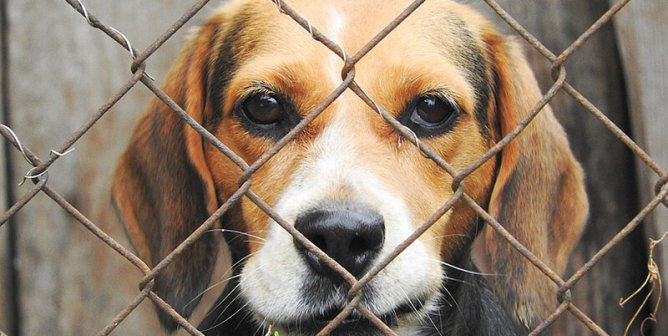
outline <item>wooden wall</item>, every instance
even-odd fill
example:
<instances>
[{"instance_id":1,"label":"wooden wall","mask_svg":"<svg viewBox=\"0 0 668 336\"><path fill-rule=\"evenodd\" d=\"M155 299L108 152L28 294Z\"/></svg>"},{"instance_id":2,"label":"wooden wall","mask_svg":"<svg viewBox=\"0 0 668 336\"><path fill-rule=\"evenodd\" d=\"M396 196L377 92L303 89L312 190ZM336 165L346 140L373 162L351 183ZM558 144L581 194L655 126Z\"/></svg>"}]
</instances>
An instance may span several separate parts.
<instances>
[{"instance_id":1,"label":"wooden wall","mask_svg":"<svg viewBox=\"0 0 668 336\"><path fill-rule=\"evenodd\" d=\"M127 52L100 31L88 26L84 18L64 1L5 0L8 12L9 93L11 125L26 146L42 157L63 142L67 136L81 125L122 85L130 78L131 57ZM20 307L17 313L22 335L90 335L101 329L138 293L137 284L141 274L125 260L99 241L46 196L40 194L13 218L18 256L16 262L20 286L18 292ZM139 114L153 95L140 84L125 97L75 145L76 150L50 167L50 185L89 218L125 246L130 246L110 204L110 176ZM83 0L89 11L105 22L125 33L137 49L144 49L192 5L192 1L169 0L153 1L123 1ZM117 335L161 335L150 303L146 303L118 328ZM185 31L181 31L149 61L148 70L161 83L166 72L182 43ZM10 155L14 176L22 176L30 167L13 150ZM8 181L15 195L23 195L30 187L29 183L21 187L16 186L16 181ZM0 315L3 328L10 323Z\"/></svg>"},{"instance_id":2,"label":"wooden wall","mask_svg":"<svg viewBox=\"0 0 668 336\"><path fill-rule=\"evenodd\" d=\"M7 71L10 123L25 145L42 157L56 147L129 78L130 57L123 49L100 32L88 26L83 18L63 1L23 0L6 0L9 67L0 71ZM4 271L0 279L0 331L11 332L18 325L22 335L87 335L99 330L136 295L140 273L93 236L44 195L39 195L12 219L16 233L19 311L8 311L9 289ZM664 106L668 74L665 62L668 8L664 0L633 1L614 22L596 34L567 62L568 80L623 129L629 131L664 167L668 167L667 134L660 125L668 125ZM589 225L580 246L573 256L574 268L585 262L637 213L640 205L647 202L651 174L635 165L632 154L595 119L563 92L552 104L558 117L567 128L575 152L587 171L587 186L592 207ZM152 96L140 83L77 144L74 152L58 161L50 170L50 185L62 194L84 214L120 242L129 245L109 203L109 181L116 161L139 114ZM613 334L621 334L634 311L634 301L625 310L617 306L618 298L630 294L645 278L647 232L653 237L667 229L668 218L664 208L651 218L645 229L635 232L580 281L574 290L575 302L600 325ZM609 7L608 1L501 0L510 13L556 53L565 48ZM139 50L146 47L190 6L190 2L176 0L142 1L83 0L90 11L125 34ZM117 335L161 335L149 303L145 303L118 328ZM148 71L161 83L183 40L183 30L148 61ZM8 154L0 153L1 170L10 159L13 176L22 176L29 168L15 150ZM548 64L526 46L543 89L551 83ZM0 210L4 210L7 185L16 197L24 194L30 186L17 187L15 181L3 181L6 174L0 173ZM559 335L590 334L573 322L573 317L566 317L553 326ZM8 224L0 228L0 270L12 270L7 255ZM668 273L668 247L660 251L664 273ZM668 334L668 321L661 321L654 334Z\"/></svg>"},{"instance_id":3,"label":"wooden wall","mask_svg":"<svg viewBox=\"0 0 668 336\"><path fill-rule=\"evenodd\" d=\"M9 298L10 282L10 277L12 273L9 270L9 240L8 235L9 227L6 225L0 227L0 330L10 331L10 322L13 318L11 314L13 309L10 309L11 301ZM7 165L4 143L0 146L0 208L3 212L7 203L6 193L7 189L6 175ZM5 97L3 88L5 71L4 66L4 51L3 36L7 31L4 24L2 24L4 15L4 6L0 3L0 105L1 107ZM4 123L4 108L0 108L0 124Z\"/></svg>"},{"instance_id":4,"label":"wooden wall","mask_svg":"<svg viewBox=\"0 0 668 336\"><path fill-rule=\"evenodd\" d=\"M643 1L633 1L616 19L616 31L624 64L628 95L630 118L636 140L664 170L668 168L668 115L666 109L666 93L668 93L668 62L666 57L668 50L668 2L661 0L645 0ZM657 239L668 230L668 206L659 206L646 220L646 237ZM638 160L638 178L641 204L646 205L654 195L653 190L658 176ZM668 240L656 247L655 259L664 275L663 280L665 285L668 271ZM668 309L665 304L668 300L668 292L664 285L662 310L658 314L657 335L668 334L668 318L661 318L668 315Z\"/></svg>"}]
</instances>

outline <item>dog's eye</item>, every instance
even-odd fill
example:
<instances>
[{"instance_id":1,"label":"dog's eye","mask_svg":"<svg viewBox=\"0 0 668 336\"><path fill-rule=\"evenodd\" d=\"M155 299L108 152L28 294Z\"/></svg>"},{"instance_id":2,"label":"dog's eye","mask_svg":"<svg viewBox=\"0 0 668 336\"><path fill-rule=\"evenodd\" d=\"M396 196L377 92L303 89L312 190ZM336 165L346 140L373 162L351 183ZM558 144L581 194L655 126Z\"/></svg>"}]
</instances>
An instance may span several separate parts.
<instances>
[{"instance_id":1,"label":"dog's eye","mask_svg":"<svg viewBox=\"0 0 668 336\"><path fill-rule=\"evenodd\" d=\"M449 101L441 99L437 97L429 96L418 98L410 116L410 120L417 125L424 127L431 128L437 127L445 124L453 118L457 113L457 107Z\"/></svg>"},{"instance_id":2,"label":"dog's eye","mask_svg":"<svg viewBox=\"0 0 668 336\"><path fill-rule=\"evenodd\" d=\"M287 134L302 120L289 96L280 93L280 91L275 90L270 87L260 84L250 88L250 93L240 98L237 102L232 112L239 125L251 135L275 140L279 140Z\"/></svg>"},{"instance_id":3,"label":"dog's eye","mask_svg":"<svg viewBox=\"0 0 668 336\"><path fill-rule=\"evenodd\" d=\"M284 108L279 99L273 95L261 93L249 97L242 103L241 108L245 116L254 123L264 125L276 124L284 115Z\"/></svg>"}]
</instances>

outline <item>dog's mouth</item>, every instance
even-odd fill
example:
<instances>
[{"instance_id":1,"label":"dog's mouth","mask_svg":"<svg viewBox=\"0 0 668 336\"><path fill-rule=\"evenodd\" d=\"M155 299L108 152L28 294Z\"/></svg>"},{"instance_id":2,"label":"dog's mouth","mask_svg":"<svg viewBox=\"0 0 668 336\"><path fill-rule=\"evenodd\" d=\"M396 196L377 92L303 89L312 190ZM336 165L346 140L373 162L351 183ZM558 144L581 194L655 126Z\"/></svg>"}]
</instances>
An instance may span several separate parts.
<instances>
[{"instance_id":1,"label":"dog's mouth","mask_svg":"<svg viewBox=\"0 0 668 336\"><path fill-rule=\"evenodd\" d=\"M357 311L353 311L344 319L337 323L330 325L337 317L342 312L344 308L333 307L325 312L305 317L301 319L284 323L280 325L274 325L278 329L285 330L287 335L313 335L317 334L324 329L330 327L330 331L329 335L382 335L384 334L378 326L368 318ZM424 314L423 309L425 300L418 299L410 301L404 302L389 312L381 315L376 315L385 325L391 328L396 327L402 318L412 315L418 316Z\"/></svg>"}]
</instances>

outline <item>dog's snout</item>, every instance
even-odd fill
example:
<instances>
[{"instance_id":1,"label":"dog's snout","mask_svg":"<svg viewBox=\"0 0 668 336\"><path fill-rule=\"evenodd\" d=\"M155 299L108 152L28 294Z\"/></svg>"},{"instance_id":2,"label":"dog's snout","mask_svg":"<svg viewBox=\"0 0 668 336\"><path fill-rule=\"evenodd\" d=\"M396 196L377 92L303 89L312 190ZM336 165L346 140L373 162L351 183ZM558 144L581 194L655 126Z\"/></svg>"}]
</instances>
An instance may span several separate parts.
<instances>
[{"instance_id":1,"label":"dog's snout","mask_svg":"<svg viewBox=\"0 0 668 336\"><path fill-rule=\"evenodd\" d=\"M364 207L355 209L345 208L335 210L329 209L316 209L303 214L296 219L295 226L304 236L335 260L352 274L359 278L384 244L385 230L384 219L380 214L373 210ZM310 267L316 272L335 280L342 280L341 276L329 267L316 256L303 247L299 242L295 241L296 247L305 258Z\"/></svg>"}]
</instances>

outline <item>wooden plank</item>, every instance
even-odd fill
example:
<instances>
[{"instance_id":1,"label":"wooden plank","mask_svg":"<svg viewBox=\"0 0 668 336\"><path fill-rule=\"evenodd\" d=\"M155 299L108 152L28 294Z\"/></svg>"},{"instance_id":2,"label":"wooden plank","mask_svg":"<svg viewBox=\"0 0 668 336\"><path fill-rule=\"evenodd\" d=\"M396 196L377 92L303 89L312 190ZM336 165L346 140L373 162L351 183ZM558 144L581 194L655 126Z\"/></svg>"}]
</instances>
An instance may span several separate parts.
<instances>
[{"instance_id":1,"label":"wooden plank","mask_svg":"<svg viewBox=\"0 0 668 336\"><path fill-rule=\"evenodd\" d=\"M668 52L668 42L665 38L668 34L668 3L664 0L631 1L615 20L627 84L632 125L636 140L664 170L668 168L668 134L665 129L668 124L668 113L666 113L666 92L668 92L668 64L665 57ZM668 207L661 206L645 220L648 238L657 238L668 230ZM638 160L639 185L641 204L647 204L654 195L654 186L657 180L657 175ZM665 275L668 270L668 240L656 248L655 259L664 275L664 283L666 283ZM659 318L655 331L657 335L668 334L668 319ZM668 300L668 291L663 290L663 305L663 317L666 311L665 304Z\"/></svg>"},{"instance_id":2,"label":"wooden plank","mask_svg":"<svg viewBox=\"0 0 668 336\"><path fill-rule=\"evenodd\" d=\"M13 318L12 314L10 296L10 275L9 244L8 225L3 225L0 229L0 270L2 270L0 277L0 331L4 331L6 334L10 332L12 318ZM7 206L6 195L5 196L6 184L4 170L3 168L0 174L0 213L6 210ZM6 159L4 152L4 148L0 148L0 158ZM4 162L0 162L0 164L4 164Z\"/></svg>"},{"instance_id":3,"label":"wooden plank","mask_svg":"<svg viewBox=\"0 0 668 336\"><path fill-rule=\"evenodd\" d=\"M14 128L26 146L42 157L62 143L70 133L80 126L119 88L130 78L131 59L128 53L104 34L94 29L64 1L8 1L10 53L12 85L10 95ZM137 284L141 278L140 273L124 259L98 240L45 195L40 195L16 215L18 235L18 257L23 335L90 335L99 331L138 294ZM129 247L124 231L118 222L110 204L110 179L117 160L128 139L137 117L152 96L140 83L107 115L76 144L74 152L60 159L49 170L49 185L116 240ZM193 4L189 1L171 0L134 3L100 0L85 0L88 10L100 19L125 33L137 49L144 49ZM158 335L163 333L157 323L150 303L143 303L115 332L120 335ZM158 82L162 81L183 40L185 30L180 32L148 61L148 69ZM15 176L22 176L30 167L18 160L14 167ZM27 185L16 190L19 195L27 190Z\"/></svg>"},{"instance_id":4,"label":"wooden plank","mask_svg":"<svg viewBox=\"0 0 668 336\"><path fill-rule=\"evenodd\" d=\"M11 302L10 300L9 283L10 275L9 244L8 225L4 225L0 227L0 270L2 270L0 277L0 331L8 332L10 326L10 322L12 318L10 307ZM6 185L4 169L0 168L3 172L0 175L0 213L7 209L6 194L5 196ZM5 160L4 148L0 148L0 156ZM0 162L3 166L5 162Z\"/></svg>"},{"instance_id":5,"label":"wooden plank","mask_svg":"<svg viewBox=\"0 0 668 336\"><path fill-rule=\"evenodd\" d=\"M571 272L585 263L627 223L638 212L633 157L623 144L608 131L603 125L567 94L562 91L550 104L567 131L575 154L583 165L587 176L587 187L590 203L590 218L581 242L572 257ZM626 310L618 306L619 299L632 293L645 278L644 272L643 237L641 232L635 232L618 245L572 289L573 302L610 334L621 335L632 317L637 301L630 302ZM579 49L566 63L567 80L619 126L624 130L629 130L626 106L624 80L612 25L606 25ZM607 1L580 1L576 0L556 1L547 0L531 1L514 1L506 0L501 2L510 13L554 53L558 54L568 46L609 8ZM533 65L544 92L553 83L548 62L526 43ZM590 335L589 331L571 315L567 313L551 329L557 335Z\"/></svg>"},{"instance_id":6,"label":"wooden plank","mask_svg":"<svg viewBox=\"0 0 668 336\"><path fill-rule=\"evenodd\" d=\"M9 288L10 278L9 241L9 237L8 233L9 229L7 225L0 226L0 271L0 309L0 330L9 333L11 327L10 322L12 318L10 307ZM5 151L5 141L3 137L0 138L0 214L7 209L7 204L6 193L7 189L6 184L6 163L7 157ZM4 93L2 89L4 86L5 73L3 56L4 52L0 49L0 105L4 100ZM2 37L4 33L3 10L4 9L0 8L0 43L2 43ZM0 123L5 123L4 116L4 107L0 107Z\"/></svg>"}]
</instances>

